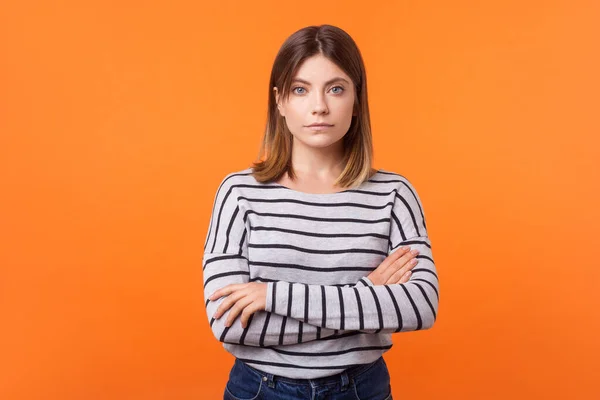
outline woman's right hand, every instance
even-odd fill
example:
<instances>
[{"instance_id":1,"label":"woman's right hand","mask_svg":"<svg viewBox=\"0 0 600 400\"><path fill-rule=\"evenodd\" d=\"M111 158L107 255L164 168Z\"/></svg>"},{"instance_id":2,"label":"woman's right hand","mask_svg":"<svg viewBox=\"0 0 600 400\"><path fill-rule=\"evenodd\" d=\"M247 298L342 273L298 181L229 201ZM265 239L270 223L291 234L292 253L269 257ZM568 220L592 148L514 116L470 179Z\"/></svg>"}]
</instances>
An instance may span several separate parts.
<instances>
[{"instance_id":1,"label":"woman's right hand","mask_svg":"<svg viewBox=\"0 0 600 400\"><path fill-rule=\"evenodd\" d=\"M415 257L419 254L418 250L411 250L409 246L404 246L387 257L375 270L370 273L367 277L374 285L399 284L407 282L410 278L412 268L419 262Z\"/></svg>"}]
</instances>

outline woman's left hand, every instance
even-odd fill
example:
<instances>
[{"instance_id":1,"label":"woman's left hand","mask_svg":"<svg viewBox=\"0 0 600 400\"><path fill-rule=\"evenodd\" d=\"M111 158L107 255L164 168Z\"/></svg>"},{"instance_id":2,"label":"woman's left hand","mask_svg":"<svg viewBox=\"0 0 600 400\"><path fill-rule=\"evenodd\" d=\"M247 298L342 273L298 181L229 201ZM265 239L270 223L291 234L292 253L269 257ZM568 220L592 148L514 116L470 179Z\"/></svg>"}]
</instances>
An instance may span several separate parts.
<instances>
[{"instance_id":1,"label":"woman's left hand","mask_svg":"<svg viewBox=\"0 0 600 400\"><path fill-rule=\"evenodd\" d=\"M218 307L213 317L217 319L225 313L229 308L233 306L224 325L229 328L241 311L241 323L243 328L245 328L248 320L251 315L257 311L264 310L266 306L267 288L267 283L257 282L250 282L243 284L230 284L214 292L209 298L212 301L223 296L229 296Z\"/></svg>"}]
</instances>

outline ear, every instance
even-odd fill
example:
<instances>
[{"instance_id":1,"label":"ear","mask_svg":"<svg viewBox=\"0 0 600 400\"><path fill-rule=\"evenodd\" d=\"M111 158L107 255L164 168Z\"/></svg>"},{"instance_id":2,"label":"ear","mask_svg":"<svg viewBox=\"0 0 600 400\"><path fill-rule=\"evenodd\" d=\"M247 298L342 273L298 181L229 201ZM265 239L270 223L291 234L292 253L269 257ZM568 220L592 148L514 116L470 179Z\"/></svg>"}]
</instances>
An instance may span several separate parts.
<instances>
[{"instance_id":1,"label":"ear","mask_svg":"<svg viewBox=\"0 0 600 400\"><path fill-rule=\"evenodd\" d=\"M275 93L275 101L277 104L278 109L281 116L283 117L285 116L284 113L283 108L279 102L279 94L278 89L275 85L273 88L273 89Z\"/></svg>"}]
</instances>

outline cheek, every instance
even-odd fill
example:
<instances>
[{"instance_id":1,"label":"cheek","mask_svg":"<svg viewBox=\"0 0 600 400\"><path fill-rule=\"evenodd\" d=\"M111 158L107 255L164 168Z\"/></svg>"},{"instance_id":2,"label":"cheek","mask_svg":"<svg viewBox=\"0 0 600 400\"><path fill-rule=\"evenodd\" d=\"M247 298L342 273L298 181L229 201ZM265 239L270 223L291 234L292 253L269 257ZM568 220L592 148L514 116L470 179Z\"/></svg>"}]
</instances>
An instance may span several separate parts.
<instances>
[{"instance_id":1,"label":"cheek","mask_svg":"<svg viewBox=\"0 0 600 400\"><path fill-rule=\"evenodd\" d=\"M354 106L353 99L349 98L347 99L338 99L338 101L331 102L330 107L330 111L336 113L334 114L343 115L350 113L351 114Z\"/></svg>"},{"instance_id":2,"label":"cheek","mask_svg":"<svg viewBox=\"0 0 600 400\"><path fill-rule=\"evenodd\" d=\"M344 111L347 113L352 114L352 113L354 109L354 100L352 99L344 103Z\"/></svg>"},{"instance_id":3,"label":"cheek","mask_svg":"<svg viewBox=\"0 0 600 400\"><path fill-rule=\"evenodd\" d=\"M288 107L286 111L286 119L289 125L302 125L304 121L302 119L305 114L298 108L300 107Z\"/></svg>"}]
</instances>

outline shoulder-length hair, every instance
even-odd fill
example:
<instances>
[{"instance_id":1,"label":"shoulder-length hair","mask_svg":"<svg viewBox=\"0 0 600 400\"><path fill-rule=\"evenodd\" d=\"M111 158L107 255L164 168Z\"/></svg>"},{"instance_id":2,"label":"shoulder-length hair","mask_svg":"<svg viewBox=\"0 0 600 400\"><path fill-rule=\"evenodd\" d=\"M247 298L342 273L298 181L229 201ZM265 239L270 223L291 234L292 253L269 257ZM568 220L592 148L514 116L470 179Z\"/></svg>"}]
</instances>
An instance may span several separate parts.
<instances>
[{"instance_id":1,"label":"shoulder-length hair","mask_svg":"<svg viewBox=\"0 0 600 400\"><path fill-rule=\"evenodd\" d=\"M303 61L320 53L334 63L350 77L355 87L354 115L348 131L343 138L344 153L343 164L345 168L333 185L352 189L370 178L372 174L373 149L367 93L367 85L365 67L361 54L356 44L349 34L337 27L329 25L307 26L295 32L283 43L274 61L270 77L267 118L267 122L258 156L259 162L253 162L253 176L259 182L264 183L277 180L286 172L293 181L296 177L291 162L293 137L283 117L279 114L273 88L277 87L281 97L288 100L292 79Z\"/></svg>"}]
</instances>

